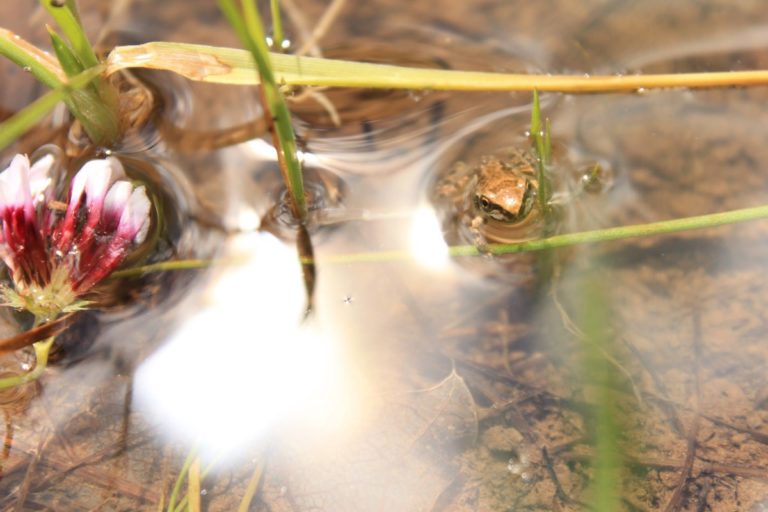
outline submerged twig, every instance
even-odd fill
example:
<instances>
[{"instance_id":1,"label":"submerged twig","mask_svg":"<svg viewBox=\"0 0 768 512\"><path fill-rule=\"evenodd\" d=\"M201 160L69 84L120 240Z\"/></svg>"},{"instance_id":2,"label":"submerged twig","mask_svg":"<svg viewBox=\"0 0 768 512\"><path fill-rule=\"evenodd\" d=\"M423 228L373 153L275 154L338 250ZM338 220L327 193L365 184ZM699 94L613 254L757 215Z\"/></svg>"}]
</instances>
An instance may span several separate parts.
<instances>
[{"instance_id":1,"label":"submerged twig","mask_svg":"<svg viewBox=\"0 0 768 512\"><path fill-rule=\"evenodd\" d=\"M333 0L323 13L320 19L312 31L308 39L304 41L302 45L295 54L300 56L307 54L312 48L316 48L320 40L326 33L338 16L345 4L347 0Z\"/></svg>"}]
</instances>

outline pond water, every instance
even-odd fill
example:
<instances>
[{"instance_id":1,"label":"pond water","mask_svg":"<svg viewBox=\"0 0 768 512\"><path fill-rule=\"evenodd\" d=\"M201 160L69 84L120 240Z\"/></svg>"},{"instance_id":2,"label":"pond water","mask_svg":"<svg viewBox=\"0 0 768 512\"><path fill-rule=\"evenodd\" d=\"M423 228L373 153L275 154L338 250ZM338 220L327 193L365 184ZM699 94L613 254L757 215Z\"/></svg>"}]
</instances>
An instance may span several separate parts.
<instances>
[{"instance_id":1,"label":"pond water","mask_svg":"<svg viewBox=\"0 0 768 512\"><path fill-rule=\"evenodd\" d=\"M768 324L765 304L768 224L763 221L561 250L553 255L448 258L442 231L451 231L450 213L434 205L435 189L457 161L475 167L484 155L502 156L527 143L531 94L352 90L315 90L333 104L341 122L337 126L321 102L297 91L291 105L316 206L310 232L317 263L313 309L309 316L294 235L278 203L284 192L267 136L229 145L231 129L260 116L257 94L250 88L191 83L163 72L136 72L163 100L152 133L115 149L115 155L153 163L157 187L168 191L169 222L157 257L212 259L212 268L165 272L108 284L102 309L83 313L60 339L69 349L38 383L2 396L1 510L156 510L165 503L189 453L199 454L203 475L198 493L203 510L236 510L259 468L264 470L249 510L294 511L583 510L598 498L599 455L607 449L618 506L627 510L768 511ZM620 74L763 69L768 61L768 14L762 2L742 0L536 2L485 0L473 2L348 2L318 45L324 56L436 68L535 73ZM768 204L765 87L744 89L640 91L634 94L542 95L543 114L552 120L557 185L565 190L580 170L598 164L608 177L601 193L570 196L561 232L673 219ZM86 27L107 46L159 40L240 46L213 2L80 2ZM285 4L286 31L296 49L327 7L326 1L294 0ZM14 112L42 91L3 61L0 113ZM4 26L44 45L43 16L36 8L0 7ZM58 135L42 127L11 150L29 152ZM5 336L23 330L18 317L3 313ZM28 362L23 350L3 359L6 371ZM554 262L549 279L534 270L547 256Z\"/></svg>"}]
</instances>

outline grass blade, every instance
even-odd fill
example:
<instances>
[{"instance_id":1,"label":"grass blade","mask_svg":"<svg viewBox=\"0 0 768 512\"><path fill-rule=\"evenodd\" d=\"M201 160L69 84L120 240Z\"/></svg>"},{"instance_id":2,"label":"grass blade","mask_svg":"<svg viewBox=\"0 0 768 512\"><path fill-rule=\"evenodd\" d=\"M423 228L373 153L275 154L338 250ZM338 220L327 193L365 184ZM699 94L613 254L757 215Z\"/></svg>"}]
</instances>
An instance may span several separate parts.
<instances>
[{"instance_id":1,"label":"grass blade","mask_svg":"<svg viewBox=\"0 0 768 512\"><path fill-rule=\"evenodd\" d=\"M273 75L269 52L265 40L260 17L253 3L247 0L243 0L244 21L240 16L233 0L219 0L220 7L256 63L261 81L266 104L274 121L276 142L275 144L284 178L291 194L296 215L302 222L307 218L307 209L301 168L297 155L297 148L289 111Z\"/></svg>"},{"instance_id":2,"label":"grass blade","mask_svg":"<svg viewBox=\"0 0 768 512\"><path fill-rule=\"evenodd\" d=\"M100 65L85 71L74 77L68 82L49 92L26 107L7 120L0 124L0 150L5 148L37 123L61 101L67 101L73 90L82 89L103 72L104 67Z\"/></svg>"},{"instance_id":3,"label":"grass blade","mask_svg":"<svg viewBox=\"0 0 768 512\"><path fill-rule=\"evenodd\" d=\"M278 52L282 52L284 48L283 47L284 37L278 0L270 0L270 6L272 19L273 33L273 45L277 50Z\"/></svg>"},{"instance_id":4,"label":"grass blade","mask_svg":"<svg viewBox=\"0 0 768 512\"><path fill-rule=\"evenodd\" d=\"M270 57L277 82L282 84L351 87L491 91L556 91L573 93L616 92L633 92L639 89L726 87L768 84L768 70L677 74L588 76L511 74L416 68L289 55L273 53ZM232 84L255 84L259 82L249 53L242 50L181 43L154 42L141 45L116 47L108 57L108 74L121 69L135 67L168 70L197 81Z\"/></svg>"},{"instance_id":5,"label":"grass blade","mask_svg":"<svg viewBox=\"0 0 768 512\"><path fill-rule=\"evenodd\" d=\"M51 27L47 26L48 31L51 39L52 46L61 67L68 77L74 76L82 72L84 68L82 64L72 50L66 43Z\"/></svg>"},{"instance_id":6,"label":"grass blade","mask_svg":"<svg viewBox=\"0 0 768 512\"><path fill-rule=\"evenodd\" d=\"M40 0L41 4L51 15L59 26L70 43L79 60L86 68L94 66L98 64L98 60L95 53L82 28L76 8L75 0L68 0L62 5L55 4L50 0Z\"/></svg>"}]
</instances>

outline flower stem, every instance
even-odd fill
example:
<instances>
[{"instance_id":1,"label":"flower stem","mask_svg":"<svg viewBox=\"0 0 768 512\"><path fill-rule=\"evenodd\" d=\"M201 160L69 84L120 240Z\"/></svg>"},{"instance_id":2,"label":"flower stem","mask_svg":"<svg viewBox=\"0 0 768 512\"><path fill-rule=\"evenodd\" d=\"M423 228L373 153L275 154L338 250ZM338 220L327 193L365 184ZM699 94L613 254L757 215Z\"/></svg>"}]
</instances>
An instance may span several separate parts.
<instances>
[{"instance_id":1,"label":"flower stem","mask_svg":"<svg viewBox=\"0 0 768 512\"><path fill-rule=\"evenodd\" d=\"M44 340L34 343L33 346L36 358L36 366L30 371L21 375L0 379L0 389L4 389L21 385L35 380L40 377L46 368L51 347L56 337L52 336Z\"/></svg>"}]
</instances>

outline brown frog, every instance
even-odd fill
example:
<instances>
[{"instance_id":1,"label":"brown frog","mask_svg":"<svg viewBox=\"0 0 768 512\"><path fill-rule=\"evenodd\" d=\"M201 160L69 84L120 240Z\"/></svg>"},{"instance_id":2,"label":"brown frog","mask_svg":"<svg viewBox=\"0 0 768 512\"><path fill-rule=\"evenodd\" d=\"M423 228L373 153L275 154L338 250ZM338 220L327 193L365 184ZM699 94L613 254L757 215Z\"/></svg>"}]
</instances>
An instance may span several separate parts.
<instances>
[{"instance_id":1,"label":"brown frog","mask_svg":"<svg viewBox=\"0 0 768 512\"><path fill-rule=\"evenodd\" d=\"M504 159L491 156L482 158L478 166L469 166L461 162L455 164L448 174L437 182L435 202L451 213L446 225L448 233L456 232L459 238L448 242L473 243L480 246L490 243L509 243L529 239L540 235L542 220L537 202L538 186L534 156L527 152L514 150Z\"/></svg>"}]
</instances>

